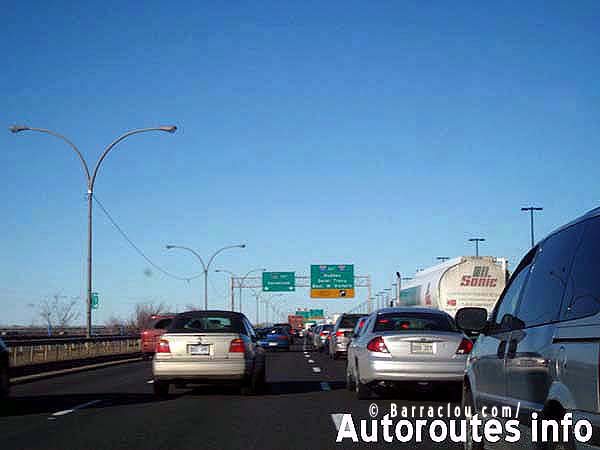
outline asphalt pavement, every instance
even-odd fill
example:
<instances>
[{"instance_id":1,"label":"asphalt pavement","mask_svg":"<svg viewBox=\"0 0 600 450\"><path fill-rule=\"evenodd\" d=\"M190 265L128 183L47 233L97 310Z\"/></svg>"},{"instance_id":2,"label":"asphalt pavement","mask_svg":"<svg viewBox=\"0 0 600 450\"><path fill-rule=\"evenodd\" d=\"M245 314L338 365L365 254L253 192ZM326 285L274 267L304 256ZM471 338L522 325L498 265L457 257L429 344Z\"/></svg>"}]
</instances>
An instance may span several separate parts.
<instances>
[{"instance_id":1,"label":"asphalt pavement","mask_svg":"<svg viewBox=\"0 0 600 450\"><path fill-rule=\"evenodd\" d=\"M422 444L394 442L388 445L380 435L375 443L352 442L350 438L336 444L341 415L350 413L357 430L361 419L371 420L372 402L377 405L379 419L395 404L399 409L403 406L438 406L456 405L452 392L406 389L372 400L357 400L355 394L345 389L345 360L331 360L324 354L296 346L289 352L269 352L267 362L267 390L263 395L243 396L233 387L200 387L174 390L168 399L158 400L153 396L151 365L148 361L133 362L79 373L73 373L13 386L10 399L0 409L0 439L2 449L191 449L196 450L219 449L243 449L272 450L352 448L463 448L457 444L438 444L426 441Z\"/></svg>"}]
</instances>

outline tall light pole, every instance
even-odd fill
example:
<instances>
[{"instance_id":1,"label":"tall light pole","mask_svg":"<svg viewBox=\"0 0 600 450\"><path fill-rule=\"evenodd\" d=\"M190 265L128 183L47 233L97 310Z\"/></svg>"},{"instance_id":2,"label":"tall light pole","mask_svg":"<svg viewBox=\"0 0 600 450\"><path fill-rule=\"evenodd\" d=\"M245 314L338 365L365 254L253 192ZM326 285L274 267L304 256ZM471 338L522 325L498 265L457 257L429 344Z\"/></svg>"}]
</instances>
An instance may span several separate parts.
<instances>
[{"instance_id":1,"label":"tall light pole","mask_svg":"<svg viewBox=\"0 0 600 450\"><path fill-rule=\"evenodd\" d=\"M100 167L103 161L110 151L120 142L130 136L136 134L153 131L160 131L174 133L178 127L174 126L167 126L137 129L129 131L121 135L106 147L97 161L91 173L85 158L75 144L63 135L47 129L15 125L10 128L11 132L16 134L25 131L32 131L49 134L66 142L77 155L81 163L86 176L87 186L88 226L87 259L87 293L86 336L90 338L92 329L92 243L92 216L93 196L95 181Z\"/></svg>"},{"instance_id":2,"label":"tall light pole","mask_svg":"<svg viewBox=\"0 0 600 450\"><path fill-rule=\"evenodd\" d=\"M391 307L390 302L390 296L392 289L393 288L386 288L384 289L385 295L385 307Z\"/></svg>"},{"instance_id":3,"label":"tall light pole","mask_svg":"<svg viewBox=\"0 0 600 450\"><path fill-rule=\"evenodd\" d=\"M475 256L479 256L479 242L484 242L485 240L485 238L471 238L470 237L469 242L475 242L475 246L476 254Z\"/></svg>"},{"instance_id":4,"label":"tall light pole","mask_svg":"<svg viewBox=\"0 0 600 450\"><path fill-rule=\"evenodd\" d=\"M541 211L544 209L541 207L535 207L531 206L529 207L523 207L522 206L521 211L529 211L530 213L530 219L531 241L531 247L535 246L534 233L534 211Z\"/></svg>"},{"instance_id":5,"label":"tall light pole","mask_svg":"<svg viewBox=\"0 0 600 450\"><path fill-rule=\"evenodd\" d=\"M208 261L208 264L205 264L203 258L194 250L188 247L176 245L166 245L166 249L180 249L188 251L195 255L201 263L203 269L204 277L204 296L205 310L208 310L208 273L211 264L216 256L221 252L228 249L239 248L245 248L247 244L239 244L237 245L232 245L223 247L218 250L212 254Z\"/></svg>"},{"instance_id":6,"label":"tall light pole","mask_svg":"<svg viewBox=\"0 0 600 450\"><path fill-rule=\"evenodd\" d=\"M230 274L234 278L238 278L239 284L238 289L239 287L239 312L242 313L242 293L243 283L248 276L253 273L258 272L265 272L266 270L264 267L259 269L253 269L247 272L243 277L239 277L232 272L227 270L221 269L216 269L215 272L221 272ZM232 299L232 311L234 311L233 297ZM233 283L232 288L233 290Z\"/></svg>"}]
</instances>

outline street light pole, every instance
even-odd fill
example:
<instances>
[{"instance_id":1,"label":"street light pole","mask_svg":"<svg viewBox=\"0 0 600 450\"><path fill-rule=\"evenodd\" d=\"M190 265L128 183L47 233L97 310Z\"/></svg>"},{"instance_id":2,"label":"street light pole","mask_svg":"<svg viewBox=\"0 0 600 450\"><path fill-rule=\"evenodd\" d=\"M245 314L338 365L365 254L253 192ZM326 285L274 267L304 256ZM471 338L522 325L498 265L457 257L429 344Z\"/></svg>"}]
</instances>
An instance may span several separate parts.
<instances>
[{"instance_id":1,"label":"street light pole","mask_svg":"<svg viewBox=\"0 0 600 450\"><path fill-rule=\"evenodd\" d=\"M258 269L254 269L249 271L243 276L239 282L239 311L241 314L242 310L242 292L243 284L247 277L251 274L257 272L265 272L266 270L265 268L262 268Z\"/></svg>"},{"instance_id":2,"label":"street light pole","mask_svg":"<svg viewBox=\"0 0 600 450\"><path fill-rule=\"evenodd\" d=\"M87 240L87 297L86 330L86 336L91 338L92 326L92 245L93 241L92 236L92 214L94 186L98 171L103 161L110 151L120 142L130 136L136 134L153 131L160 131L174 133L178 127L170 126L155 127L131 130L125 133L120 136L107 146L97 161L91 174L87 162L75 144L63 135L48 129L15 125L10 128L11 132L16 134L25 131L32 131L49 134L62 140L68 144L77 155L81 162L86 176L87 184L88 233Z\"/></svg>"},{"instance_id":3,"label":"street light pole","mask_svg":"<svg viewBox=\"0 0 600 450\"><path fill-rule=\"evenodd\" d=\"M208 311L208 274L211 264L216 256L221 252L227 249L238 248L245 248L247 244L239 244L237 245L232 245L223 247L216 251L212 255L209 259L207 264L205 264L203 259L199 253L192 249L188 247L176 245L166 245L166 249L180 249L188 251L195 255L200 262L203 268L204 278L204 309Z\"/></svg>"},{"instance_id":4,"label":"street light pole","mask_svg":"<svg viewBox=\"0 0 600 450\"><path fill-rule=\"evenodd\" d=\"M470 237L469 242L475 242L476 255L474 256L479 256L479 242L483 242L486 240L483 238L471 238Z\"/></svg>"},{"instance_id":5,"label":"street light pole","mask_svg":"<svg viewBox=\"0 0 600 450\"><path fill-rule=\"evenodd\" d=\"M521 211L529 211L530 213L530 220L531 242L531 247L535 246L534 233L534 211L541 211L544 209L541 207L535 207L531 206L529 207L523 207L522 206Z\"/></svg>"}]
</instances>

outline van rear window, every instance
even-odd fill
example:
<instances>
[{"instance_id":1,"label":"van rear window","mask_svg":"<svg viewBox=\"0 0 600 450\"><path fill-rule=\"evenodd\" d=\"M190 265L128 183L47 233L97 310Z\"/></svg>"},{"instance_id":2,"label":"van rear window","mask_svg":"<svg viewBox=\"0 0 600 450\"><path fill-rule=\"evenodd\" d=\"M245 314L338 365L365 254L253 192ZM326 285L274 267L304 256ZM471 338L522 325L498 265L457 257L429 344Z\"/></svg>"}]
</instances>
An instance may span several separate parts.
<instances>
[{"instance_id":1,"label":"van rear window","mask_svg":"<svg viewBox=\"0 0 600 450\"><path fill-rule=\"evenodd\" d=\"M174 318L168 332L213 332L217 333L222 332L241 333L241 322L237 317L219 316L196 316L185 315Z\"/></svg>"},{"instance_id":2,"label":"van rear window","mask_svg":"<svg viewBox=\"0 0 600 450\"><path fill-rule=\"evenodd\" d=\"M457 331L453 322L447 317L440 314L418 313L391 313L378 316L374 328L375 332L397 331L401 332L408 331Z\"/></svg>"}]
</instances>

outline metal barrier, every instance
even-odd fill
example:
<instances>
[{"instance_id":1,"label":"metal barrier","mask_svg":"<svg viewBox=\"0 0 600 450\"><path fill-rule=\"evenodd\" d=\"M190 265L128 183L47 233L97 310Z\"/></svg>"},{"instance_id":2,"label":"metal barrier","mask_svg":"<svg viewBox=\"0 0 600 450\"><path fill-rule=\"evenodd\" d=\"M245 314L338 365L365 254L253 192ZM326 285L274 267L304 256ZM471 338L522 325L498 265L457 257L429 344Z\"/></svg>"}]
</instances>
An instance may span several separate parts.
<instances>
[{"instance_id":1,"label":"metal barrier","mask_svg":"<svg viewBox=\"0 0 600 450\"><path fill-rule=\"evenodd\" d=\"M110 337L80 338L62 338L4 341L9 348L10 365L13 367L26 366L47 363L92 358L104 356L140 353L140 340L138 336L130 336L118 337L112 336Z\"/></svg>"}]
</instances>

